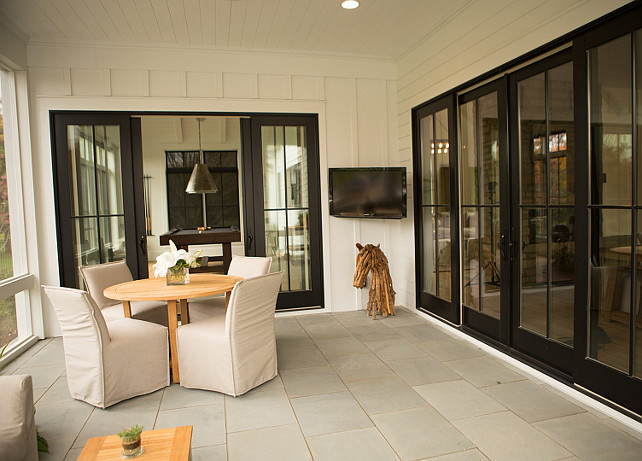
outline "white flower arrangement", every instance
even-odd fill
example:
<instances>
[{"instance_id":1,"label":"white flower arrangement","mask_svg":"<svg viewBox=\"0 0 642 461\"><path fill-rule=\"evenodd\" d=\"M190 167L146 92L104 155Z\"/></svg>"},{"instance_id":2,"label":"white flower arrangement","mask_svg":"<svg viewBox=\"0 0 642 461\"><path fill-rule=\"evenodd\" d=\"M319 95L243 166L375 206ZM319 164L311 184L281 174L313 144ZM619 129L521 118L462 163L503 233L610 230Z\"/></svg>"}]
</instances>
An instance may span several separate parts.
<instances>
[{"instance_id":1,"label":"white flower arrangement","mask_svg":"<svg viewBox=\"0 0 642 461\"><path fill-rule=\"evenodd\" d=\"M196 253L192 254L183 249L178 249L172 240L169 240L170 250L163 253L156 258L157 263L153 265L155 277L164 277L170 268L197 267L201 265L197 260L203 250L196 251Z\"/></svg>"}]
</instances>

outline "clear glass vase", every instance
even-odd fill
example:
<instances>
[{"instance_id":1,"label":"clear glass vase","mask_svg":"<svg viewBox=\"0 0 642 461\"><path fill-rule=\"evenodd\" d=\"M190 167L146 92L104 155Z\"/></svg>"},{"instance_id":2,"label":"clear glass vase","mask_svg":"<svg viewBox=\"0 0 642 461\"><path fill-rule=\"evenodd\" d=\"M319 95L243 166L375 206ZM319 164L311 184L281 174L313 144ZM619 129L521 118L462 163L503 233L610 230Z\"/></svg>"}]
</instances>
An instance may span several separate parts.
<instances>
[{"instance_id":1,"label":"clear glass vase","mask_svg":"<svg viewBox=\"0 0 642 461\"><path fill-rule=\"evenodd\" d=\"M141 439L140 434L132 437L121 437L122 448L122 452L121 454L123 458L134 458L140 456L143 452L143 448L141 444Z\"/></svg>"},{"instance_id":2,"label":"clear glass vase","mask_svg":"<svg viewBox=\"0 0 642 461\"><path fill-rule=\"evenodd\" d=\"M167 285L184 285L189 283L189 267L183 266L174 266L169 268L166 275L166 281Z\"/></svg>"}]
</instances>

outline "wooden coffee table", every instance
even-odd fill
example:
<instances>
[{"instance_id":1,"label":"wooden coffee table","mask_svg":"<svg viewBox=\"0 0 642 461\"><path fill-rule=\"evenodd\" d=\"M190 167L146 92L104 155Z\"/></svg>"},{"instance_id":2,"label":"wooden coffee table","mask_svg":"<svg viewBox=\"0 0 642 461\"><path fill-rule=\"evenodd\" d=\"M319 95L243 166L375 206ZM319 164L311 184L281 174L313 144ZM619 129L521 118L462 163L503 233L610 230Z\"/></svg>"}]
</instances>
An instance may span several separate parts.
<instances>
[{"instance_id":1,"label":"wooden coffee table","mask_svg":"<svg viewBox=\"0 0 642 461\"><path fill-rule=\"evenodd\" d=\"M144 461L186 461L190 460L192 425L173 428L143 431L141 435L141 441L144 451L142 455L133 459ZM89 438L77 460L81 461L122 460L121 454L122 448L120 438L116 435Z\"/></svg>"}]
</instances>

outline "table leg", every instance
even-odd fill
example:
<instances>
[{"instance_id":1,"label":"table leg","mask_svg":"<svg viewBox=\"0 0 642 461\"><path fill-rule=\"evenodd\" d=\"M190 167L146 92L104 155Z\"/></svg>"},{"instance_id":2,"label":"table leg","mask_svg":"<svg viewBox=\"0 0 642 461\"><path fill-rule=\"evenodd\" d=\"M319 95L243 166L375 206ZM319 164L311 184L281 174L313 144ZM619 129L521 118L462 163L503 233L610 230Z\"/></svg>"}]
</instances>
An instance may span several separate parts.
<instances>
[{"instance_id":1,"label":"table leg","mask_svg":"<svg viewBox=\"0 0 642 461\"><path fill-rule=\"evenodd\" d=\"M180 381L176 335L177 326L177 304L176 300L168 300L168 316L169 336L171 359L171 366L173 378L173 382L176 383L180 382Z\"/></svg>"},{"instance_id":2,"label":"table leg","mask_svg":"<svg viewBox=\"0 0 642 461\"><path fill-rule=\"evenodd\" d=\"M222 243L223 255L224 273L227 274L229 269L229 268L232 258L231 242L224 242L226 243Z\"/></svg>"},{"instance_id":3,"label":"table leg","mask_svg":"<svg viewBox=\"0 0 642 461\"><path fill-rule=\"evenodd\" d=\"M181 299L180 301L181 323L182 324L187 324L190 322L189 315L189 308L188 304L187 299Z\"/></svg>"},{"instance_id":4,"label":"table leg","mask_svg":"<svg viewBox=\"0 0 642 461\"><path fill-rule=\"evenodd\" d=\"M126 300L122 301L123 305L124 313L125 318L130 318L132 317L131 310L131 306L130 301L124 301Z\"/></svg>"},{"instance_id":5,"label":"table leg","mask_svg":"<svg viewBox=\"0 0 642 461\"><path fill-rule=\"evenodd\" d=\"M227 311L229 303L231 296L231 291L229 291L225 293L226 299L225 306L225 310Z\"/></svg>"}]
</instances>

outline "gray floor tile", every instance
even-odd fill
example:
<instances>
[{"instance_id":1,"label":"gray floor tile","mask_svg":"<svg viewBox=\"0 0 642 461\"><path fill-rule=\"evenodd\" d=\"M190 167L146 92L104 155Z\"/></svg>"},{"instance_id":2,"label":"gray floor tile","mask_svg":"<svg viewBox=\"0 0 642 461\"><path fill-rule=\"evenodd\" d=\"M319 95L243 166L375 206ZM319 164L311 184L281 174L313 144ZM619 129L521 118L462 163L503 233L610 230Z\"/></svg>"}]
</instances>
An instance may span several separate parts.
<instances>
[{"instance_id":1,"label":"gray floor tile","mask_svg":"<svg viewBox=\"0 0 642 461\"><path fill-rule=\"evenodd\" d=\"M394 339L371 341L365 342L365 345L376 355L381 359L385 361L396 360L423 356L427 355L425 351L422 350L404 338L401 337Z\"/></svg>"},{"instance_id":2,"label":"gray floor tile","mask_svg":"<svg viewBox=\"0 0 642 461\"><path fill-rule=\"evenodd\" d=\"M363 342L376 341L401 338L401 336L393 329L389 327L383 322L388 319L374 321L370 324L367 324L362 326L350 327L349 330L354 337Z\"/></svg>"},{"instance_id":3,"label":"gray floor tile","mask_svg":"<svg viewBox=\"0 0 642 461\"><path fill-rule=\"evenodd\" d=\"M368 324L366 323L372 320L367 314L365 310L359 310L357 311L341 312L333 313L333 317L338 321L344 326L349 328L350 327L363 326Z\"/></svg>"},{"instance_id":4,"label":"gray floor tile","mask_svg":"<svg viewBox=\"0 0 642 461\"><path fill-rule=\"evenodd\" d=\"M586 460L611 460L615 461L638 460L642 459L642 442L588 413L577 414L535 423L534 426L569 450L581 459Z\"/></svg>"},{"instance_id":5,"label":"gray floor tile","mask_svg":"<svg viewBox=\"0 0 642 461\"><path fill-rule=\"evenodd\" d=\"M298 398L291 401L296 413L297 418L304 434L310 436L363 428L372 427L372 422L349 392L345 392L319 395Z\"/></svg>"},{"instance_id":6,"label":"gray floor tile","mask_svg":"<svg viewBox=\"0 0 642 461\"><path fill-rule=\"evenodd\" d=\"M74 443L73 447L82 447L90 437L103 436L117 433L124 428L134 425L138 425L142 426L146 429L153 429L160 405L162 394L162 390L154 393L133 398L117 404L107 409L101 409L95 408ZM91 408L88 404L84 404Z\"/></svg>"},{"instance_id":7,"label":"gray floor tile","mask_svg":"<svg viewBox=\"0 0 642 461\"><path fill-rule=\"evenodd\" d=\"M39 453L38 459L41 461L63 461L67 459L77 459L75 458L69 458L68 454L74 441L74 437L67 437L60 439L51 439L44 437L48 440L49 453Z\"/></svg>"},{"instance_id":8,"label":"gray floor tile","mask_svg":"<svg viewBox=\"0 0 642 461\"><path fill-rule=\"evenodd\" d=\"M463 359L444 362L444 365L453 370L477 387L482 387L516 381L521 381L527 379L522 375L517 373L487 357L475 357L473 358Z\"/></svg>"},{"instance_id":9,"label":"gray floor tile","mask_svg":"<svg viewBox=\"0 0 642 461\"><path fill-rule=\"evenodd\" d=\"M384 413L371 416L377 427L399 456L404 460L412 460L431 457L473 448L473 444L432 407L427 406L418 408L388 413Z\"/></svg>"},{"instance_id":10,"label":"gray floor tile","mask_svg":"<svg viewBox=\"0 0 642 461\"><path fill-rule=\"evenodd\" d=\"M315 367L286 370L282 370L281 375L282 379L289 397L293 398L311 395L345 391L346 387L338 376L330 366Z\"/></svg>"},{"instance_id":11,"label":"gray floor tile","mask_svg":"<svg viewBox=\"0 0 642 461\"><path fill-rule=\"evenodd\" d=\"M376 428L369 428L335 433L331 434L309 437L308 442L313 455L316 461L378 461L399 460L398 457Z\"/></svg>"},{"instance_id":12,"label":"gray floor tile","mask_svg":"<svg viewBox=\"0 0 642 461\"><path fill-rule=\"evenodd\" d=\"M297 330L302 328L296 317L290 316L292 317L281 317L277 315L275 318L275 330L277 334L284 331L293 330Z\"/></svg>"},{"instance_id":13,"label":"gray floor tile","mask_svg":"<svg viewBox=\"0 0 642 461\"><path fill-rule=\"evenodd\" d=\"M308 326L322 324L326 323L335 324L336 320L331 314L327 313L320 313L318 314L310 314L298 315L296 318L299 324L305 327Z\"/></svg>"},{"instance_id":14,"label":"gray floor tile","mask_svg":"<svg viewBox=\"0 0 642 461\"><path fill-rule=\"evenodd\" d=\"M472 449L455 453L430 458L430 461L489 461L487 457L483 455L480 451L476 449ZM428 461L426 460L421 460L419 461Z\"/></svg>"},{"instance_id":15,"label":"gray floor tile","mask_svg":"<svg viewBox=\"0 0 642 461\"><path fill-rule=\"evenodd\" d=\"M313 346L290 347L277 349L278 370L282 370L298 368L304 368L328 364L326 359L316 346L312 345Z\"/></svg>"},{"instance_id":16,"label":"gray floor tile","mask_svg":"<svg viewBox=\"0 0 642 461\"><path fill-rule=\"evenodd\" d=\"M449 336L440 330L426 323L419 323L415 325L403 326L391 328L397 333L414 343L427 341L430 340L441 340L451 338Z\"/></svg>"},{"instance_id":17,"label":"gray floor tile","mask_svg":"<svg viewBox=\"0 0 642 461\"><path fill-rule=\"evenodd\" d=\"M394 327L409 326L419 324L426 324L426 320L404 308L399 306L395 306L395 311L396 311L394 316L390 316L385 319L386 324L390 327Z\"/></svg>"},{"instance_id":18,"label":"gray floor tile","mask_svg":"<svg viewBox=\"0 0 642 461\"><path fill-rule=\"evenodd\" d=\"M237 432L228 435L228 451L229 461L290 460L294 461L313 460L300 429L297 423L281 426Z\"/></svg>"},{"instance_id":19,"label":"gray floor tile","mask_svg":"<svg viewBox=\"0 0 642 461\"><path fill-rule=\"evenodd\" d=\"M426 405L426 401L414 390L401 379L395 375L387 378L383 378L361 381L349 382L348 387L350 391L365 411L369 414L388 412L418 407Z\"/></svg>"},{"instance_id":20,"label":"gray floor tile","mask_svg":"<svg viewBox=\"0 0 642 461\"><path fill-rule=\"evenodd\" d=\"M281 378L277 373L277 376L253 389L252 390L253 392L272 391L270 390L285 389Z\"/></svg>"},{"instance_id":21,"label":"gray floor tile","mask_svg":"<svg viewBox=\"0 0 642 461\"><path fill-rule=\"evenodd\" d=\"M390 361L386 362L393 371L410 385L414 386L431 383L459 380L461 376L446 367L431 357L426 356L400 360Z\"/></svg>"},{"instance_id":22,"label":"gray floor tile","mask_svg":"<svg viewBox=\"0 0 642 461\"><path fill-rule=\"evenodd\" d=\"M536 461L555 460L573 455L569 451L517 416L510 412L502 412L457 420L452 423L488 457L494 461L512 461L516 460L525 461Z\"/></svg>"},{"instance_id":23,"label":"gray floor tile","mask_svg":"<svg viewBox=\"0 0 642 461\"><path fill-rule=\"evenodd\" d=\"M70 394L66 377L59 377L52 385L46 389L46 391L37 402L37 407L41 405L53 403L70 403L76 401Z\"/></svg>"},{"instance_id":24,"label":"gray floor tile","mask_svg":"<svg viewBox=\"0 0 642 461\"><path fill-rule=\"evenodd\" d=\"M40 404L36 405L35 421L40 433L49 441L56 439L66 439L71 438L72 442L84 427L95 408L80 401L73 400L73 401L52 402L47 404Z\"/></svg>"},{"instance_id":25,"label":"gray floor tile","mask_svg":"<svg viewBox=\"0 0 642 461\"><path fill-rule=\"evenodd\" d=\"M250 391L246 394L236 397L225 396L225 404L227 427L227 433L262 428L295 423L296 421L294 414L286 393L283 389L278 389L273 391L257 392Z\"/></svg>"},{"instance_id":26,"label":"gray floor tile","mask_svg":"<svg viewBox=\"0 0 642 461\"><path fill-rule=\"evenodd\" d=\"M351 336L350 332L342 325L338 321L334 320L332 322L318 323L304 325L304 328L308 334L313 340L337 338L347 337Z\"/></svg>"},{"instance_id":27,"label":"gray floor tile","mask_svg":"<svg viewBox=\"0 0 642 461\"><path fill-rule=\"evenodd\" d=\"M449 339L433 340L417 343L417 346L440 362L474 357L483 356L484 354L482 350L467 343L453 338L447 338Z\"/></svg>"},{"instance_id":28,"label":"gray floor tile","mask_svg":"<svg viewBox=\"0 0 642 461\"><path fill-rule=\"evenodd\" d=\"M65 365L53 365L51 366L21 367L12 373L16 375L23 374L30 374L32 377L33 387L36 388L43 387L48 388L62 375L65 370Z\"/></svg>"},{"instance_id":29,"label":"gray floor tile","mask_svg":"<svg viewBox=\"0 0 642 461\"><path fill-rule=\"evenodd\" d=\"M276 340L277 348L295 347L308 346L314 346L314 343L312 339L305 330L301 327L298 329L287 330L280 332L276 332Z\"/></svg>"},{"instance_id":30,"label":"gray floor tile","mask_svg":"<svg viewBox=\"0 0 642 461\"><path fill-rule=\"evenodd\" d=\"M72 448L72 449L68 451L66 456L63 461L76 461L82 451L82 448Z\"/></svg>"},{"instance_id":31,"label":"gray floor tile","mask_svg":"<svg viewBox=\"0 0 642 461\"><path fill-rule=\"evenodd\" d=\"M228 461L226 445L224 443L223 445L209 446L206 447L192 448L191 457L191 461Z\"/></svg>"},{"instance_id":32,"label":"gray floor tile","mask_svg":"<svg viewBox=\"0 0 642 461\"><path fill-rule=\"evenodd\" d=\"M452 382L426 384L413 388L430 404L445 417L449 420L481 415L506 410L506 408L474 386L465 380L450 381Z\"/></svg>"},{"instance_id":33,"label":"gray floor tile","mask_svg":"<svg viewBox=\"0 0 642 461\"><path fill-rule=\"evenodd\" d=\"M565 399L549 391L544 387L528 381L517 382L491 386L484 388L485 393L528 422L534 422L584 412L584 410Z\"/></svg>"},{"instance_id":34,"label":"gray floor tile","mask_svg":"<svg viewBox=\"0 0 642 461\"><path fill-rule=\"evenodd\" d=\"M23 366L26 367L36 367L56 365L65 365L64 350L62 341L51 341L43 347L26 361Z\"/></svg>"},{"instance_id":35,"label":"gray floor tile","mask_svg":"<svg viewBox=\"0 0 642 461\"><path fill-rule=\"evenodd\" d=\"M175 409L193 406L208 405L212 405L216 404L223 405L224 399L223 394L204 390L182 388L179 384L174 384L164 389L160 410L166 410Z\"/></svg>"},{"instance_id":36,"label":"gray floor tile","mask_svg":"<svg viewBox=\"0 0 642 461\"><path fill-rule=\"evenodd\" d=\"M354 381L392 376L393 372L381 360L371 353L361 354L362 355L343 357L338 357L330 359L330 364L341 378L343 381Z\"/></svg>"},{"instance_id":37,"label":"gray floor tile","mask_svg":"<svg viewBox=\"0 0 642 461\"><path fill-rule=\"evenodd\" d=\"M197 447L221 444L226 442L226 437L224 413L223 406L219 405L205 405L186 408L167 410L159 412L154 429L159 429L184 426L189 425L193 425L192 440L192 447Z\"/></svg>"},{"instance_id":38,"label":"gray floor tile","mask_svg":"<svg viewBox=\"0 0 642 461\"><path fill-rule=\"evenodd\" d=\"M344 337L328 339L316 339L315 342L319 349L327 359L337 357L357 355L367 353L368 350L362 343L352 336Z\"/></svg>"}]
</instances>

